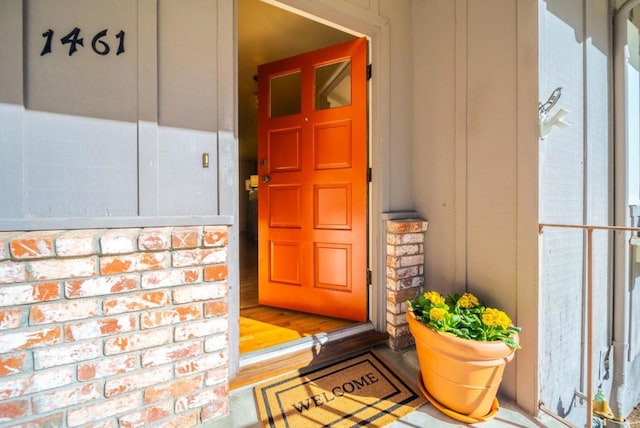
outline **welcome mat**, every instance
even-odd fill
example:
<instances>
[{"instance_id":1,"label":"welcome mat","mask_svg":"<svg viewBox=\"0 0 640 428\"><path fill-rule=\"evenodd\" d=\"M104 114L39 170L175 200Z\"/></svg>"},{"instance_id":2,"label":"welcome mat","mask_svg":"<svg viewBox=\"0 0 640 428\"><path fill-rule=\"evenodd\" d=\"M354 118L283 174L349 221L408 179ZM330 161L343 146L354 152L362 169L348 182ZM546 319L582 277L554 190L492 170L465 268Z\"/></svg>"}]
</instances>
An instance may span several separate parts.
<instances>
[{"instance_id":1,"label":"welcome mat","mask_svg":"<svg viewBox=\"0 0 640 428\"><path fill-rule=\"evenodd\" d=\"M320 369L291 373L256 386L254 390L261 418L265 427L280 428L316 427L320 426L336 428L361 426L374 427L381 427L408 413L427 401L412 389L405 379L391 369L382 359L372 352L367 352Z\"/></svg>"}]
</instances>

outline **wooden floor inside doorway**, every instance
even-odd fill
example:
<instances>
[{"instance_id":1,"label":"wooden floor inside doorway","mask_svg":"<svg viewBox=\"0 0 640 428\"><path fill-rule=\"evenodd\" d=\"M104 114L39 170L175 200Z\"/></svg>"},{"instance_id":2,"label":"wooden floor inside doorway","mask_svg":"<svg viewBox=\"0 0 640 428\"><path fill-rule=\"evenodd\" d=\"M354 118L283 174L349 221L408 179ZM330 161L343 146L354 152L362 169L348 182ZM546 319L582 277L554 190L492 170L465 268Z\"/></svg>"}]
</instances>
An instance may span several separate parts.
<instances>
[{"instance_id":1,"label":"wooden floor inside doorway","mask_svg":"<svg viewBox=\"0 0 640 428\"><path fill-rule=\"evenodd\" d=\"M245 234L241 234L240 239L240 343L240 354L246 353L288 342L296 339L334 330L354 323L353 321L315 315L260 305L258 303L257 243Z\"/></svg>"}]
</instances>

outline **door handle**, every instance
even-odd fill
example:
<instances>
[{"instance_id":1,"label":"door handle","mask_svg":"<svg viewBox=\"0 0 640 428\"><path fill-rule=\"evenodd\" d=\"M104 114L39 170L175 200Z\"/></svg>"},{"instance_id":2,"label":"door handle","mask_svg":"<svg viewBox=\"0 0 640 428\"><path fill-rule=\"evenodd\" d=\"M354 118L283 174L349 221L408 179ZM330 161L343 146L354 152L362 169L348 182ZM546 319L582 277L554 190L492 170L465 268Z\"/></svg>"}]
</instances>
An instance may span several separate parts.
<instances>
[{"instance_id":1,"label":"door handle","mask_svg":"<svg viewBox=\"0 0 640 428\"><path fill-rule=\"evenodd\" d=\"M264 175L262 178L262 182L265 183L267 183L271 181L271 177L268 175Z\"/></svg>"}]
</instances>

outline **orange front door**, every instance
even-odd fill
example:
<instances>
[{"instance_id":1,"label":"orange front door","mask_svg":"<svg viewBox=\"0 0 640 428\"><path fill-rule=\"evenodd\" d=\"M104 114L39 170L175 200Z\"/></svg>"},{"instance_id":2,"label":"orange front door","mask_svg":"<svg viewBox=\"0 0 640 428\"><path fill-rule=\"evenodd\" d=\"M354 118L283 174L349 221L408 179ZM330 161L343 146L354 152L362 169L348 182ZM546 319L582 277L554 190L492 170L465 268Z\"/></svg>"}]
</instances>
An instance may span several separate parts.
<instances>
[{"instance_id":1,"label":"orange front door","mask_svg":"<svg viewBox=\"0 0 640 428\"><path fill-rule=\"evenodd\" d=\"M284 308L360 321L367 320L366 250L367 241L366 56L366 39L360 39L263 65L258 68L259 113L258 118L259 227L259 304Z\"/></svg>"}]
</instances>

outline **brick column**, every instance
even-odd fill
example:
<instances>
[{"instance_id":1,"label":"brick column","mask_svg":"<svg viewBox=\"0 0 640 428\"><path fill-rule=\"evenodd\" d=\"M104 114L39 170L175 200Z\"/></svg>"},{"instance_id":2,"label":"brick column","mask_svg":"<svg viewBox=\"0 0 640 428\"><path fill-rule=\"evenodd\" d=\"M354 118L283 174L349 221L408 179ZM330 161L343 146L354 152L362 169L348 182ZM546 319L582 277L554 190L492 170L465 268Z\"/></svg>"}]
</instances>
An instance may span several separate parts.
<instances>
[{"instance_id":1,"label":"brick column","mask_svg":"<svg viewBox=\"0 0 640 428\"><path fill-rule=\"evenodd\" d=\"M386 225L387 239L386 261L387 279L387 331L389 335L389 347L394 350L399 350L414 344L406 319L406 300L416 296L424 291L424 235L427 229L428 223L424 220L416 218L388 220Z\"/></svg>"}]
</instances>

